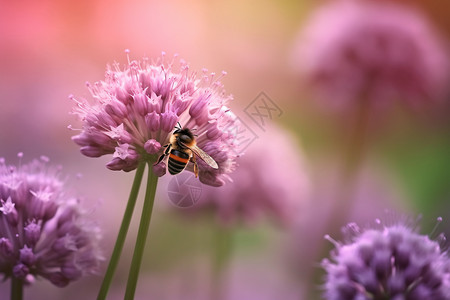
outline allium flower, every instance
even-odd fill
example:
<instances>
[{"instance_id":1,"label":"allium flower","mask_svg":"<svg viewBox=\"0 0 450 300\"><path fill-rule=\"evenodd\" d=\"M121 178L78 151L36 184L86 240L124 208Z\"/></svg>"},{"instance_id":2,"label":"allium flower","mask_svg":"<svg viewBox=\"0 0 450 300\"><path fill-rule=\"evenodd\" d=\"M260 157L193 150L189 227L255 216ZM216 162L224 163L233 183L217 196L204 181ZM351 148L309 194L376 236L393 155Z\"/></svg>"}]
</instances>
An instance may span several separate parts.
<instances>
[{"instance_id":1,"label":"allium flower","mask_svg":"<svg viewBox=\"0 0 450 300\"><path fill-rule=\"evenodd\" d=\"M299 50L295 55L295 59L308 82L312 84L319 97L327 101L327 105L345 108L352 107L360 98L367 98L378 106L383 106L393 100L402 100L414 107L435 100L443 99L449 78L447 54L436 33L422 15L408 8L380 1L334 1L318 10L307 23L299 41Z\"/></svg>"},{"instance_id":2,"label":"allium flower","mask_svg":"<svg viewBox=\"0 0 450 300\"><path fill-rule=\"evenodd\" d=\"M283 130L273 126L267 126L265 134L271 139L268 143L266 138L262 137L256 140L245 150L246 155L239 159L239 167L231 176L233 184L218 188L203 187L200 200L187 210L194 213L212 211L224 225L239 221L243 221L247 223L251 223L264 216L269 216L283 225L287 225L300 216L302 207L308 197L309 189L309 179L301 150L292 140L296 140Z\"/></svg>"},{"instance_id":3,"label":"allium flower","mask_svg":"<svg viewBox=\"0 0 450 300\"><path fill-rule=\"evenodd\" d=\"M329 300L368 299L421 300L426 299L441 300L450 299L450 267L448 254L441 247L439 242L431 239L425 235L421 235L408 225L403 222L388 226L382 226L381 222L377 220L378 228L361 230L355 223L348 224L345 229L348 235L348 241L342 244L334 241L336 248L332 253L332 261L324 260L323 265L327 273L325 288L325 298ZM445 240L442 234L439 239Z\"/></svg>"},{"instance_id":4,"label":"allium flower","mask_svg":"<svg viewBox=\"0 0 450 300\"><path fill-rule=\"evenodd\" d=\"M6 277L15 277L27 283L33 282L36 277L44 277L57 286L62 287L86 274L95 273L101 258L98 247L99 233L95 225L84 220L77 200L68 196L64 193L63 182L57 177L57 170L49 168L41 161L36 160L20 167L8 166L2 158L0 164L0 272ZM43 157L44 162L48 158Z\"/></svg>"},{"instance_id":5,"label":"allium flower","mask_svg":"<svg viewBox=\"0 0 450 300\"><path fill-rule=\"evenodd\" d=\"M223 86L214 73L208 74L205 68L201 76L190 72L187 64L180 59L180 67L176 68L173 62L164 62L164 52L162 58L153 63L145 59L141 61L130 61L123 71L116 65L108 67L105 80L88 86L94 100L90 102L86 100L75 100L77 104L74 112L82 118L83 126L81 133L73 137L74 142L81 146L81 153L90 157L97 157L107 154L113 154L113 159L106 165L110 170L134 171L140 161L155 162L162 153L177 123L192 130L196 136L197 145L212 157L219 164L219 169L215 170L198 159L200 181L206 184L216 186L223 185L228 173L234 169L236 153L233 149L235 142L234 129L239 125L236 118L226 106L231 97L224 94ZM159 176L165 175L166 164L162 162L154 167L155 173ZM194 169L189 165L188 170Z\"/></svg>"},{"instance_id":6,"label":"allium flower","mask_svg":"<svg viewBox=\"0 0 450 300\"><path fill-rule=\"evenodd\" d=\"M404 195L398 189L395 181L385 172L370 164L365 164L360 170L353 186L352 193L345 194L352 202L352 206L339 206L337 195L341 194L342 176L340 165L332 160L322 158L321 162L315 164L312 173L311 197L303 209L307 213L299 219L292 233L291 243L289 248L289 263L293 269L305 282L310 281L310 286L316 292L317 290L313 283L314 273L318 271L316 265L310 262L320 260L322 251L328 244L322 237L331 231L339 231L339 228L334 228L332 221L341 213L337 209L344 210L348 213L344 223L352 221L362 223L375 218L387 210L396 211L406 211L410 209Z\"/></svg>"}]
</instances>

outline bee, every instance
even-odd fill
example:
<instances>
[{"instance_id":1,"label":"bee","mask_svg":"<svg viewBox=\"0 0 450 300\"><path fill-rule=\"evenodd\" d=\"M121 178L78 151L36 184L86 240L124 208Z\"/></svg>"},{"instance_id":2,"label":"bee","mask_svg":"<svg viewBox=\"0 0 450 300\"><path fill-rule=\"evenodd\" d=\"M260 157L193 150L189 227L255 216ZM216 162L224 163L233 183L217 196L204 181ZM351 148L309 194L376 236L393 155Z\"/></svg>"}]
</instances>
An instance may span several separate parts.
<instances>
[{"instance_id":1,"label":"bee","mask_svg":"<svg viewBox=\"0 0 450 300\"><path fill-rule=\"evenodd\" d=\"M167 163L169 172L171 175L175 175L183 171L186 167L190 160L194 165L194 171L195 177L198 177L198 168L196 160L196 156L197 156L214 169L218 169L218 165L215 160L196 145L195 136L190 129L181 127L179 122L170 138L169 144L165 145L165 151L159 158L157 164L161 162L165 157L169 156L168 163Z\"/></svg>"}]
</instances>

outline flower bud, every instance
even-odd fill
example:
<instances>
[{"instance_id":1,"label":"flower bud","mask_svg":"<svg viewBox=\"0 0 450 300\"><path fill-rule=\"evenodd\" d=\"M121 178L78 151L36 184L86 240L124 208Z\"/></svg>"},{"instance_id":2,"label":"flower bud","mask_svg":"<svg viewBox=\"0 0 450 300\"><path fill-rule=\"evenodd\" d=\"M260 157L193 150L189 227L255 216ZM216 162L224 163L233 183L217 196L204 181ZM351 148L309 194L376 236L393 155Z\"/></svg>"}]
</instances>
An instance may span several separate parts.
<instances>
[{"instance_id":1,"label":"flower bud","mask_svg":"<svg viewBox=\"0 0 450 300\"><path fill-rule=\"evenodd\" d=\"M150 113L146 115L145 120L146 123L149 130L153 132L155 132L159 131L160 127L160 119L161 119L160 115L153 111L153 112Z\"/></svg>"},{"instance_id":2,"label":"flower bud","mask_svg":"<svg viewBox=\"0 0 450 300\"><path fill-rule=\"evenodd\" d=\"M30 271L28 267L22 263L16 264L13 268L12 272L15 277L21 279L25 279L27 275L28 275Z\"/></svg>"},{"instance_id":3,"label":"flower bud","mask_svg":"<svg viewBox=\"0 0 450 300\"><path fill-rule=\"evenodd\" d=\"M156 154L161 148L161 147L160 143L153 139L149 139L144 145L144 149L145 149L147 153L152 154Z\"/></svg>"},{"instance_id":4,"label":"flower bud","mask_svg":"<svg viewBox=\"0 0 450 300\"><path fill-rule=\"evenodd\" d=\"M26 242L28 245L33 246L36 244L40 237L41 233L41 228L40 224L37 224L35 220L34 220L27 225L26 225L24 229Z\"/></svg>"}]
</instances>

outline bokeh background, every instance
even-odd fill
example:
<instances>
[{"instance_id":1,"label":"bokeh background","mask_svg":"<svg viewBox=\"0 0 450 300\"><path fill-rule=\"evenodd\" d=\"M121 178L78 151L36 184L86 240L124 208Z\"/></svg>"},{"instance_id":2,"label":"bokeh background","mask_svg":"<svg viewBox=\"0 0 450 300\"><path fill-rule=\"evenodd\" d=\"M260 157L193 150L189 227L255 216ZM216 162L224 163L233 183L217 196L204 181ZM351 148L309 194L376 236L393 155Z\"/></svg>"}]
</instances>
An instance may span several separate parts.
<instances>
[{"instance_id":1,"label":"bokeh background","mask_svg":"<svg viewBox=\"0 0 450 300\"><path fill-rule=\"evenodd\" d=\"M298 187L297 200L301 208L288 225L271 218L223 223L211 211L193 215L172 205L167 198L167 184L171 179L168 175L161 179L136 299L219 299L218 292L223 299L315 299L320 293L321 276L319 262L331 247L322 237L329 232L336 240L341 238L339 227L349 220L369 224L386 209L411 216L423 215L423 233L431 232L438 215L445 218L439 230L450 233L450 96L446 95L442 105L420 113L395 104L378 122L379 126L364 149L364 154L354 169L350 186L343 196L342 170L348 145L347 118L321 104L307 91L295 63L303 58L295 57L299 34L305 27L312 13L327 2L310 0L296 1L235 1L180 1L106 0L85 1L22 0L18 1L0 1L0 156L13 164L18 162L17 152L24 152L24 162L41 155L48 155L54 164L62 165L69 176L68 183L104 230L103 242L105 257L109 258L134 175L105 169L108 158L91 159L81 155L78 148L70 139L75 133L66 127L70 124L75 128L82 126L70 112L73 104L67 96L90 97L84 83L103 79L106 63L126 63L125 49L130 49L130 58L157 57L163 50L170 56L176 53L189 62L192 70L228 71L223 81L226 90L234 96L232 107L238 116L254 131L258 138L256 152L268 151L263 143L273 144L274 134L286 135L290 141L290 149L272 147L277 159L262 157L252 171L256 174L268 170L257 166L267 163L283 166L266 185ZM25 299L94 299L101 281L101 274L77 281L62 290L40 279L25 291ZM417 10L431 23L447 49L450 36L450 5L447 0L425 1L413 0L391 1ZM282 110L282 114L267 121L281 132L262 131L243 111L263 91ZM136 232L140 201L109 298L122 299ZM7 299L9 283L1 283L0 298ZM299 160L299 167L285 163L293 159ZM353 199L340 205L341 197ZM241 195L239 201L247 200Z\"/></svg>"}]
</instances>

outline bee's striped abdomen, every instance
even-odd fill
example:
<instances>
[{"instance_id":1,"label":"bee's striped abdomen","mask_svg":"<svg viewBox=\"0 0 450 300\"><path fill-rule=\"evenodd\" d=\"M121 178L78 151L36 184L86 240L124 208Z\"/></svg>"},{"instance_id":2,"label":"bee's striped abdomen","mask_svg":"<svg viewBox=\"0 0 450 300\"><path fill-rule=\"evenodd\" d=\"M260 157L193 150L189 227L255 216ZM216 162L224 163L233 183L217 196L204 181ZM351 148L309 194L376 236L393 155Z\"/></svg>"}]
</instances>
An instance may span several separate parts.
<instances>
[{"instance_id":1,"label":"bee's striped abdomen","mask_svg":"<svg viewBox=\"0 0 450 300\"><path fill-rule=\"evenodd\" d=\"M177 174L184 170L186 166L189 161L189 155L183 152L176 150L172 149L169 155L168 164L168 169L170 174L173 175Z\"/></svg>"}]
</instances>

